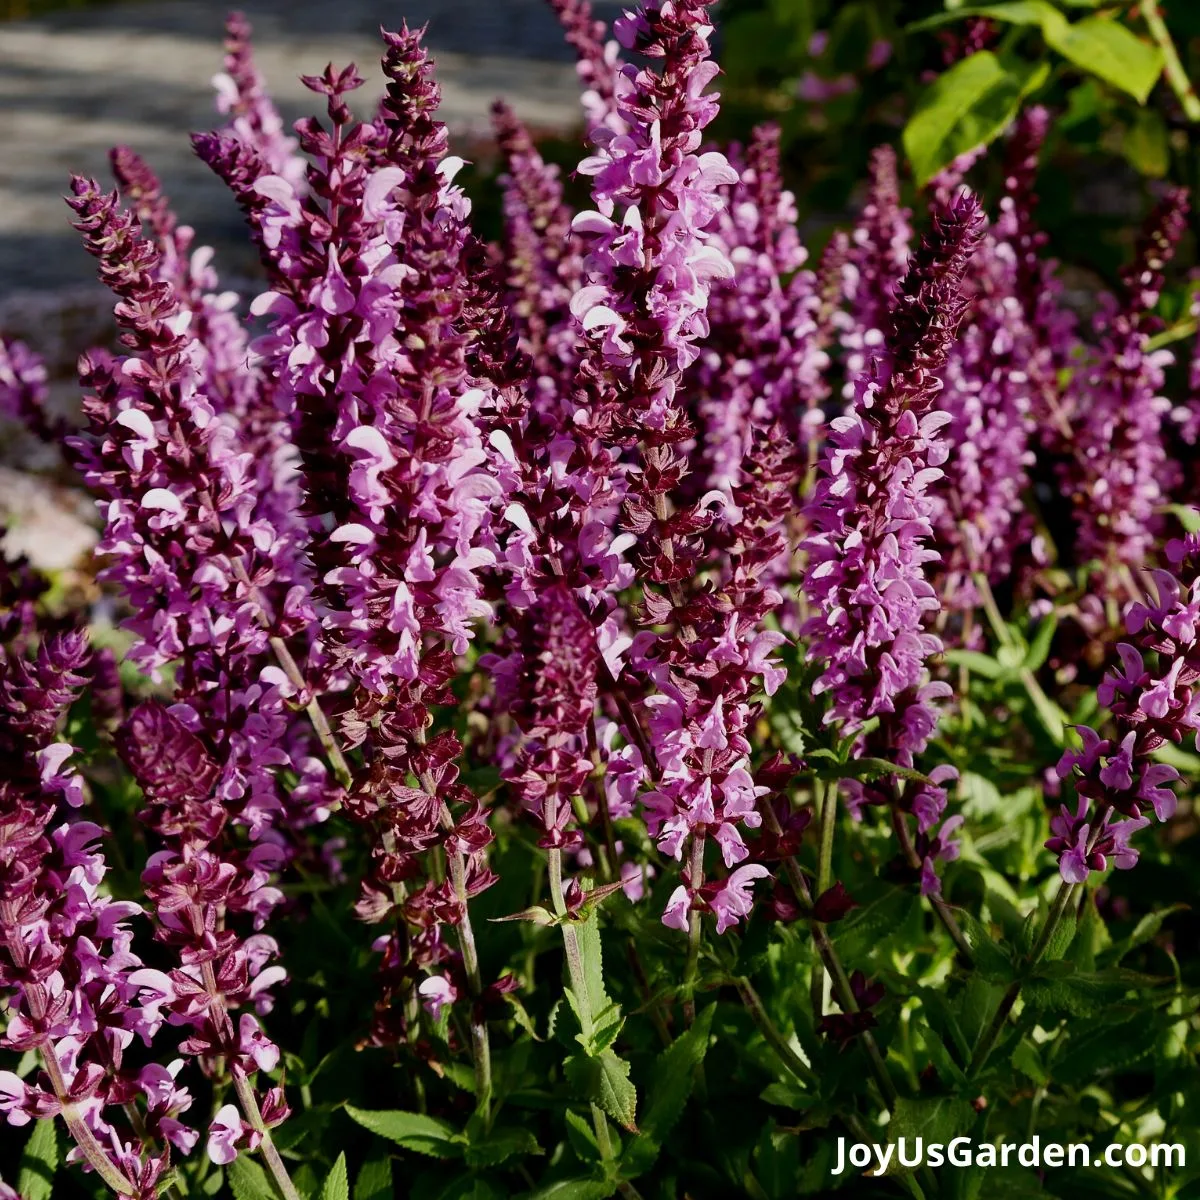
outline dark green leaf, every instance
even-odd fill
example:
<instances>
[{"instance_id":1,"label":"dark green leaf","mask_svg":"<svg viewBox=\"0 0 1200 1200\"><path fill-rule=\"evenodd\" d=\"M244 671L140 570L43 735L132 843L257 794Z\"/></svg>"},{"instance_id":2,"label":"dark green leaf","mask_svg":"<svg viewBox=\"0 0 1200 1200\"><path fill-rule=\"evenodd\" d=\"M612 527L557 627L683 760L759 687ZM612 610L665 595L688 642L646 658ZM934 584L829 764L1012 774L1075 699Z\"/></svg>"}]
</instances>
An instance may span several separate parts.
<instances>
[{"instance_id":1,"label":"dark green leaf","mask_svg":"<svg viewBox=\"0 0 1200 1200\"><path fill-rule=\"evenodd\" d=\"M889 887L878 897L855 910L846 918L829 929L840 952L852 964L867 956L880 945L882 939L902 927L909 914L919 903L914 889L907 887Z\"/></svg>"},{"instance_id":2,"label":"dark green leaf","mask_svg":"<svg viewBox=\"0 0 1200 1200\"><path fill-rule=\"evenodd\" d=\"M970 913L962 912L958 917L965 936L973 952L976 969L985 980L1006 984L1014 978L1014 969L1010 955Z\"/></svg>"},{"instance_id":3,"label":"dark green leaf","mask_svg":"<svg viewBox=\"0 0 1200 1200\"><path fill-rule=\"evenodd\" d=\"M369 1159L362 1168L354 1185L353 1200L392 1200L393 1192L392 1165L388 1157Z\"/></svg>"},{"instance_id":4,"label":"dark green leaf","mask_svg":"<svg viewBox=\"0 0 1200 1200\"><path fill-rule=\"evenodd\" d=\"M346 1112L354 1120L365 1128L412 1151L437 1158L456 1158L463 1154L462 1138L449 1123L426 1115L402 1111L364 1111L347 1104Z\"/></svg>"},{"instance_id":5,"label":"dark green leaf","mask_svg":"<svg viewBox=\"0 0 1200 1200\"><path fill-rule=\"evenodd\" d=\"M1139 921L1132 934L1113 945L1103 956L1104 963L1117 964L1127 955L1135 949L1152 941L1158 934L1167 918L1178 912L1187 910L1188 906L1184 904L1177 904L1145 916Z\"/></svg>"},{"instance_id":6,"label":"dark green leaf","mask_svg":"<svg viewBox=\"0 0 1200 1200\"><path fill-rule=\"evenodd\" d=\"M60 1159L57 1131L53 1118L39 1120L34 1126L22 1153L17 1181L17 1191L23 1200L51 1200L54 1178Z\"/></svg>"},{"instance_id":7,"label":"dark green leaf","mask_svg":"<svg viewBox=\"0 0 1200 1200\"><path fill-rule=\"evenodd\" d=\"M679 1037L658 1056L643 1110L640 1132L630 1143L622 1160L622 1168L627 1178L633 1178L651 1165L671 1129L680 1118L693 1089L697 1067L703 1060L708 1048L715 1005L710 1005L699 1013L693 1026Z\"/></svg>"},{"instance_id":8,"label":"dark green leaf","mask_svg":"<svg viewBox=\"0 0 1200 1200\"><path fill-rule=\"evenodd\" d=\"M1052 1076L1057 1083L1083 1085L1095 1079L1097 1075L1127 1069L1153 1054L1159 1031L1158 1023L1144 1015L1116 1026L1108 1025L1072 1033L1065 1051L1058 1056L1052 1067Z\"/></svg>"},{"instance_id":9,"label":"dark green leaf","mask_svg":"<svg viewBox=\"0 0 1200 1200\"><path fill-rule=\"evenodd\" d=\"M911 1144L915 1138L923 1138L926 1144L937 1143L946 1144L969 1129L974 1121L975 1114L970 1102L947 1097L914 1098L902 1097L896 1103L892 1118L888 1126L887 1138L890 1143L896 1144L902 1136ZM893 1158L888 1174L893 1174L906 1169L898 1166L898 1160Z\"/></svg>"},{"instance_id":10,"label":"dark green leaf","mask_svg":"<svg viewBox=\"0 0 1200 1200\"><path fill-rule=\"evenodd\" d=\"M565 1120L567 1127L568 1139L575 1154L583 1163L595 1163L602 1159L592 1123L571 1108L565 1110Z\"/></svg>"},{"instance_id":11,"label":"dark green leaf","mask_svg":"<svg viewBox=\"0 0 1200 1200\"><path fill-rule=\"evenodd\" d=\"M469 1143L466 1152L467 1165L477 1168L498 1165L517 1155L536 1155L542 1153L535 1136L529 1129L516 1127L505 1127L492 1129L482 1141Z\"/></svg>"}]
</instances>

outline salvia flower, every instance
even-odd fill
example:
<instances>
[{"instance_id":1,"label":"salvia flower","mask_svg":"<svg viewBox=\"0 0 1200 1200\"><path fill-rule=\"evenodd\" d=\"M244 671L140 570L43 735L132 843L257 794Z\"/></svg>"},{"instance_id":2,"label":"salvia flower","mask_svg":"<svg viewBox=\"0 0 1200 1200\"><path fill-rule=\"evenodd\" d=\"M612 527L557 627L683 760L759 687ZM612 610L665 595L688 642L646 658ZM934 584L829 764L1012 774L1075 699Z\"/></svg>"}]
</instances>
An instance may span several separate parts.
<instances>
[{"instance_id":1,"label":"salvia flower","mask_svg":"<svg viewBox=\"0 0 1200 1200\"><path fill-rule=\"evenodd\" d=\"M1168 350L1150 351L1146 345L1155 326L1152 311L1162 290L1165 269L1187 224L1188 200L1186 190L1172 187L1148 218L1133 263L1124 270L1122 299L1105 298L1096 319L1100 340L1098 355L1088 367L1077 369L1072 383L1076 395L1071 407L1074 426L1072 453L1063 470L1064 485L1074 500L1077 529L1077 560L1098 562L1107 590L1114 590L1119 572L1143 566L1162 523L1157 513L1172 487L1173 466L1164 445L1163 426L1171 404L1161 395L1165 366L1174 358Z\"/></svg>"},{"instance_id":2,"label":"salvia flower","mask_svg":"<svg viewBox=\"0 0 1200 1200\"><path fill-rule=\"evenodd\" d=\"M589 130L604 126L615 132L623 132L626 123L618 110L616 80L619 69L619 45L615 40L607 39L604 22L594 19L589 0L549 0L563 28L565 38L577 55L577 74L583 90L581 100Z\"/></svg>"},{"instance_id":3,"label":"salvia flower","mask_svg":"<svg viewBox=\"0 0 1200 1200\"><path fill-rule=\"evenodd\" d=\"M1060 873L1067 882L1082 882L1091 871L1104 871L1110 861L1120 870L1134 866L1139 857L1129 838L1153 818L1164 822L1174 814L1177 802L1173 787L1180 777L1174 766L1154 761L1153 752L1166 743L1178 744L1200 732L1200 636L1200 561L1194 539L1168 544L1168 554L1178 571L1152 570L1153 596L1130 606L1124 620L1130 641L1117 645L1120 666L1109 671L1096 693L1100 704L1111 711L1116 731L1108 738L1088 727L1078 727L1083 750L1065 752L1058 766L1059 778L1072 779L1080 801L1074 814L1064 806L1051 825L1054 835L1046 845L1059 856Z\"/></svg>"}]
</instances>

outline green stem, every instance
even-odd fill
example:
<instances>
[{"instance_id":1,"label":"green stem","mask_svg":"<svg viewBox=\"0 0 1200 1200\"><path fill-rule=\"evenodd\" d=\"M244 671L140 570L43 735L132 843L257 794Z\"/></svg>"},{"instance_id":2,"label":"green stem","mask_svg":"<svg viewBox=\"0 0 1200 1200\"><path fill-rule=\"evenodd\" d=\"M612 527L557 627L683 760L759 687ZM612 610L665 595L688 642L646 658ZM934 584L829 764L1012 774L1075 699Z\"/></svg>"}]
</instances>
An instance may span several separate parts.
<instances>
[{"instance_id":1,"label":"green stem","mask_svg":"<svg viewBox=\"0 0 1200 1200\"><path fill-rule=\"evenodd\" d=\"M812 1086L816 1081L812 1071L792 1048L771 1020L758 994L749 980L744 977L739 977L734 981L744 1005L767 1043L775 1052L786 1069L801 1082Z\"/></svg>"},{"instance_id":2,"label":"green stem","mask_svg":"<svg viewBox=\"0 0 1200 1200\"><path fill-rule=\"evenodd\" d=\"M1153 39L1163 54L1164 62L1164 73L1169 84L1179 101L1182 109L1189 122L1200 123L1200 102L1185 70L1169 30L1163 18L1161 9L1155 0L1140 0L1139 10Z\"/></svg>"},{"instance_id":3,"label":"green stem","mask_svg":"<svg viewBox=\"0 0 1200 1200\"><path fill-rule=\"evenodd\" d=\"M693 907L689 911L688 948L684 979L683 1009L686 1026L690 1028L694 1023L696 1012L694 992L698 974L699 953L702 935L701 912ZM703 883L705 838L703 834L694 834L692 839L688 887L693 892L697 891Z\"/></svg>"},{"instance_id":4,"label":"green stem","mask_svg":"<svg viewBox=\"0 0 1200 1200\"><path fill-rule=\"evenodd\" d=\"M235 1092L246 1120L260 1136L260 1153L280 1193L285 1200L302 1200L275 1146L270 1130L263 1119L254 1090L246 1076L234 1066L231 1071ZM227 1009L224 996L218 987L212 962L201 963L202 982L209 999L209 1010L214 1024L229 1035L233 1036L233 1025Z\"/></svg>"},{"instance_id":5,"label":"green stem","mask_svg":"<svg viewBox=\"0 0 1200 1200\"><path fill-rule=\"evenodd\" d=\"M121 1196L134 1193L135 1189L122 1172L112 1161L69 1097L69 1091L52 1039L45 1035L36 1047L50 1081L53 1092L60 1106L61 1114L70 1134L87 1162L108 1187ZM9 956L19 976L29 965L29 951L24 941L16 933L18 926L14 901L3 905L3 926L11 931L6 940ZM42 984L35 982L27 986L24 993L32 1023L37 1027L44 1019L48 1008L47 995Z\"/></svg>"},{"instance_id":6,"label":"green stem","mask_svg":"<svg viewBox=\"0 0 1200 1200\"><path fill-rule=\"evenodd\" d=\"M265 1124L253 1090L248 1080L236 1069L233 1073L234 1089L248 1121L261 1137L259 1149L269 1172L285 1200L301 1200L300 1194L292 1182L272 1137L270 1130Z\"/></svg>"},{"instance_id":7,"label":"green stem","mask_svg":"<svg viewBox=\"0 0 1200 1200\"><path fill-rule=\"evenodd\" d=\"M810 932L825 969L829 972L835 996L844 1013L853 1014L859 1011L849 979L823 924L810 916L809 921ZM885 1106L889 1111L894 1111L898 1095L879 1048L870 1030L865 1030L858 1034ZM786 858L785 866L791 886L810 913L813 905L812 894L802 870L794 858ZM772 807L765 803L760 810L767 828L776 836L782 835L782 829Z\"/></svg>"},{"instance_id":8,"label":"green stem","mask_svg":"<svg viewBox=\"0 0 1200 1200\"><path fill-rule=\"evenodd\" d=\"M819 830L819 853L816 896L820 896L831 886L833 844L836 821L836 812L838 788L836 783L826 784L818 778L813 778L814 802L818 814ZM814 966L811 982L811 1002L815 1020L820 1020L824 1013L825 973L823 966L819 963Z\"/></svg>"},{"instance_id":9,"label":"green stem","mask_svg":"<svg viewBox=\"0 0 1200 1200\"><path fill-rule=\"evenodd\" d=\"M560 922L571 988L576 1000L582 1035L589 1043L594 1031L592 1004L576 928L568 919ZM558 918L566 918L567 912L563 883L561 850L552 848L547 851L548 872L552 906ZM597 1104L591 1102L590 1111L601 1158L606 1167L613 1162L614 1157L607 1117ZM622 1181L617 1189L630 1200L640 1200L639 1194L628 1181ZM546 801L548 823L553 823L557 798L551 794Z\"/></svg>"},{"instance_id":10,"label":"green stem","mask_svg":"<svg viewBox=\"0 0 1200 1200\"><path fill-rule=\"evenodd\" d=\"M962 930L948 905L938 896L931 895L926 897L966 964L974 965L974 953ZM911 869L919 871L923 865L914 845L903 812L894 803L892 809L893 826L903 853Z\"/></svg>"},{"instance_id":11,"label":"green stem","mask_svg":"<svg viewBox=\"0 0 1200 1200\"><path fill-rule=\"evenodd\" d=\"M348 763L339 745L318 699L314 693L304 708L333 769L336 778L341 786L348 790L352 784L352 774ZM270 637L270 644L277 660L292 684L301 694L308 689L302 673L284 640L279 637Z\"/></svg>"},{"instance_id":12,"label":"green stem","mask_svg":"<svg viewBox=\"0 0 1200 1200\"><path fill-rule=\"evenodd\" d=\"M1002 646L1011 646L1013 640L996 603L987 578L982 572L975 572L972 577L980 596L982 604L996 638ZM1018 676L1032 699L1038 712L1043 715L1043 722L1050 722L1055 709L1031 670L1022 666L1018 672ZM1062 732L1061 723L1054 717L1053 724L1058 727L1047 730L1054 735L1056 740L1061 742Z\"/></svg>"},{"instance_id":13,"label":"green stem","mask_svg":"<svg viewBox=\"0 0 1200 1200\"><path fill-rule=\"evenodd\" d=\"M975 1078L983 1069L1003 1030L1020 994L1023 980L1017 979L1012 982L1004 994L992 1019L976 1047L967 1071L968 1077ZM1027 960L1028 966L1035 967L1043 955L1070 901L1074 885L1063 880L1036 943Z\"/></svg>"},{"instance_id":14,"label":"green stem","mask_svg":"<svg viewBox=\"0 0 1200 1200\"><path fill-rule=\"evenodd\" d=\"M470 1024L470 1037L475 1078L477 1111L482 1115L485 1125L490 1127L491 1115L492 1073L489 1035L482 1006L478 1004L483 992L482 977L477 948L469 912L465 856L459 850L447 853L450 876L461 914L456 933L472 1000ZM424 792L433 799L437 796L436 784L429 772L422 772L419 776ZM454 826L453 816L442 802L440 819L443 829L452 830Z\"/></svg>"}]
</instances>

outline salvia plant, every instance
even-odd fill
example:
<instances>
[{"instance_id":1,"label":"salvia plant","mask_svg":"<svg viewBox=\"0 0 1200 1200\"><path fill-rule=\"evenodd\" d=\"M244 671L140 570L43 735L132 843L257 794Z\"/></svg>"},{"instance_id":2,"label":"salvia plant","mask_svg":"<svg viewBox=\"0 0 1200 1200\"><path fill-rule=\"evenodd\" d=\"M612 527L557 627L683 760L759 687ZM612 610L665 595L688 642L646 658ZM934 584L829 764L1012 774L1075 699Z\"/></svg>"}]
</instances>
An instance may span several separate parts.
<instances>
[{"instance_id":1,"label":"salvia plant","mask_svg":"<svg viewBox=\"0 0 1200 1200\"><path fill-rule=\"evenodd\" d=\"M893 148L875 149L859 218L811 255L800 237L775 125L719 149L713 17L705 0L649 0L605 29L582 0L551 0L578 58L586 142L573 175L558 170L506 103L494 107L504 231L490 241L474 223L420 30L383 31L384 98L364 118L353 65L303 79L321 113L287 131L255 68L245 19L229 18L216 128L192 141L240 205L266 281L251 298L229 290L134 149L112 151L115 188L73 177L69 216L113 298L119 343L81 354L82 422L48 405L46 368L26 345L0 341L3 412L59 447L95 499L102 533L83 592L11 560L0 571L0 1137L3 1200L67 1196L335 1200L859 1195L1184 1197L1200 1176L1200 1029L1185 900L1200 703L1200 536L1194 499L1200 353L1177 372L1156 311L1189 219L1186 191L1163 187L1112 293L1071 305L1038 223L1037 171L1051 114L1035 105L933 167L913 194ZM1187 1150L1174 1164L1046 1171L994 1151L1035 1138L1095 1145L1163 1139ZM882 1156L883 1145L959 1138L983 1147L974 1166L938 1170ZM839 1170L838 1138L880 1148L876 1171ZM998 189L969 186L994 161Z\"/></svg>"}]
</instances>

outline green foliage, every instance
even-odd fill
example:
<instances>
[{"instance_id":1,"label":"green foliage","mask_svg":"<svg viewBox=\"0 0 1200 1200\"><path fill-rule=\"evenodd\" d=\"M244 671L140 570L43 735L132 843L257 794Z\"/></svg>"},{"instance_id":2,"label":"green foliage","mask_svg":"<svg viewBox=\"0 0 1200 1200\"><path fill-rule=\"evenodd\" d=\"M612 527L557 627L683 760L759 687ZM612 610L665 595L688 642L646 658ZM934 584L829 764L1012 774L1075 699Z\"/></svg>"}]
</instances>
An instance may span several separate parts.
<instances>
[{"instance_id":1,"label":"green foliage","mask_svg":"<svg viewBox=\"0 0 1200 1200\"><path fill-rule=\"evenodd\" d=\"M60 1161L60 1151L56 1122L52 1119L43 1119L34 1125L22 1154L16 1184L19 1195L25 1200L49 1200L53 1193L54 1180Z\"/></svg>"},{"instance_id":2,"label":"green foliage","mask_svg":"<svg viewBox=\"0 0 1200 1200\"><path fill-rule=\"evenodd\" d=\"M1044 82L1050 70L1047 64L1027 64L1017 60L1004 60L985 50L966 58L938 77L919 99L902 137L918 186L922 186L957 157L989 143L1010 125L1024 97L1038 89Z\"/></svg>"}]
</instances>

